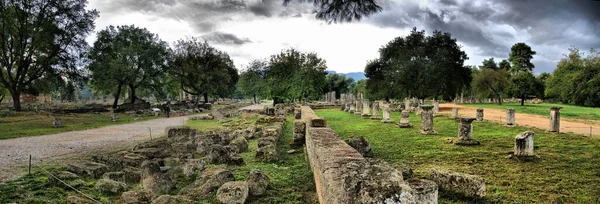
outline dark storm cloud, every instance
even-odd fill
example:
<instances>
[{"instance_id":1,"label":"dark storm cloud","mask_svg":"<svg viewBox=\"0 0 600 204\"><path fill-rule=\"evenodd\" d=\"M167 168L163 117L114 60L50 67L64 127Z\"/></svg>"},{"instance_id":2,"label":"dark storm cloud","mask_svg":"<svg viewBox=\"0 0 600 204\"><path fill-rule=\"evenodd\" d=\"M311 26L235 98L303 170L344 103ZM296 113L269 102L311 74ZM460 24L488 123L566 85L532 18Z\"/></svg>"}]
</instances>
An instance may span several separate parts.
<instances>
[{"instance_id":1,"label":"dark storm cloud","mask_svg":"<svg viewBox=\"0 0 600 204\"><path fill-rule=\"evenodd\" d=\"M547 50L536 50L536 47L546 47L550 46L562 49L565 53L570 46L578 47L584 50L591 48L600 48L600 1L586 0L508 0L504 1L486 0L471 1L467 0L441 0L424 2L414 1L398 1L388 0L383 2L383 12L365 20L369 23L383 27L407 28L416 27L420 29L425 29L429 33L434 30L439 30L452 33L452 35L467 46L476 48L480 51L477 55L501 58L507 58L511 45L520 41L525 41L540 54L545 54L547 58L556 56L558 61L563 53L543 53ZM543 67L556 64L547 62L540 63Z\"/></svg>"},{"instance_id":2,"label":"dark storm cloud","mask_svg":"<svg viewBox=\"0 0 600 204\"><path fill-rule=\"evenodd\" d=\"M283 6L283 0L106 0L104 4L106 9L109 13L140 12L161 17L185 21L194 27L198 32L209 32L217 30L219 25L222 23L241 19L247 21L257 18L290 17L303 13L310 13L313 5L309 4L292 3L287 6Z\"/></svg>"},{"instance_id":3,"label":"dark storm cloud","mask_svg":"<svg viewBox=\"0 0 600 204\"><path fill-rule=\"evenodd\" d=\"M247 38L240 38L234 34L218 32L214 32L201 36L201 38L207 41L218 44L237 45L242 45L247 43L251 43L252 41Z\"/></svg>"}]
</instances>

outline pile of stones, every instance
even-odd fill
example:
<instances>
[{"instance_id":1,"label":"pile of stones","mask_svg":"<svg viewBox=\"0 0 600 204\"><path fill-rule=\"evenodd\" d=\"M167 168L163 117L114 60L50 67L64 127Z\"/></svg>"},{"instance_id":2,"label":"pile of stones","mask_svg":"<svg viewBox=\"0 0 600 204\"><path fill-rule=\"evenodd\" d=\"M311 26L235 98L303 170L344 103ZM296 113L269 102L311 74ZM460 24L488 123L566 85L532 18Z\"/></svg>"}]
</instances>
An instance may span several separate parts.
<instances>
[{"instance_id":1,"label":"pile of stones","mask_svg":"<svg viewBox=\"0 0 600 204\"><path fill-rule=\"evenodd\" d=\"M260 170L252 170L245 181L235 181L235 177L226 165L244 165L244 159L237 154L248 151L248 139L260 138L256 158L267 161L274 161L278 159L275 145L282 133L282 123L264 127L260 122L252 125L246 125L239 129L221 128L206 130L202 132L188 127L172 127L167 129L167 139L156 140L137 145L132 150L109 154L94 156L91 161L85 161L69 164L66 171L55 172L48 178L48 185L64 188L68 188L65 184L77 188L86 185L82 178L100 179L95 183L95 188L103 194L113 196L120 196L119 203L181 203L187 200L207 199L216 194L217 200L223 203L242 203L250 197L263 195L269 183L269 177ZM83 198L72 196L67 198L68 202L85 203ZM131 188L139 183L142 189ZM179 195L168 195L175 190ZM276 120L272 117L268 121ZM213 164L209 169L208 164Z\"/></svg>"}]
</instances>

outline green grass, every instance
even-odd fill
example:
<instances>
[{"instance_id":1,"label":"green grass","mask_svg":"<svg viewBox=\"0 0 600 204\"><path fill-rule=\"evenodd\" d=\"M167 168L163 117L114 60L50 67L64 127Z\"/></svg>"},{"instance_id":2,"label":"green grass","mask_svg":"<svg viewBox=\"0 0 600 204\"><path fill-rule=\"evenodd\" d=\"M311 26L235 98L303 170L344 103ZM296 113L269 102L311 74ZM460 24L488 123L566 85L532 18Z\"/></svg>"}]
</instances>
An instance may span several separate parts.
<instances>
[{"instance_id":1,"label":"green grass","mask_svg":"<svg viewBox=\"0 0 600 204\"><path fill-rule=\"evenodd\" d=\"M482 104L462 104L466 106L485 108L494 108L498 109L515 108L517 113L524 113L545 116L550 116L550 107L557 106L563 107L560 111L561 117L568 118L580 119L589 120L600 120L600 108L596 108L579 106L566 104L552 103L530 104L525 103L525 105L521 107L520 103L504 103L501 105L490 103L486 103Z\"/></svg>"},{"instance_id":2,"label":"green grass","mask_svg":"<svg viewBox=\"0 0 600 204\"><path fill-rule=\"evenodd\" d=\"M97 128L111 125L124 124L148 120L158 118L151 116L144 116L137 120L130 116L125 114L116 114L120 116L120 121L116 122L111 122L109 114L90 113L86 114L72 114L60 116L62 118L64 127L60 128L53 128L53 118L47 115L41 115L37 114L31 115L26 115L12 116L0 118L0 139L6 139L22 137L52 134L64 132Z\"/></svg>"},{"instance_id":3,"label":"green grass","mask_svg":"<svg viewBox=\"0 0 600 204\"><path fill-rule=\"evenodd\" d=\"M374 157L383 159L393 164L405 163L412 167L417 178L428 178L431 168L440 168L482 176L487 182L487 195L485 199L473 200L452 195L446 192L440 192L440 203L600 203L600 142L596 139L570 133L562 134L549 133L542 130L522 127L509 128L492 122L473 122L473 137L483 143L479 146L464 147L446 143L448 139L456 139L458 123L445 117L436 117L434 129L438 131L438 135L422 135L418 133L420 126L420 117L413 114L410 119L414 127L409 129L401 129L392 124L385 124L367 119L334 109L315 110L318 115L325 118L329 126L344 138L354 135L363 136L370 142ZM532 129L535 133L535 152L540 158L528 162L505 158L513 151L514 138L518 133ZM392 119L399 120L399 113L393 112Z\"/></svg>"},{"instance_id":4,"label":"green grass","mask_svg":"<svg viewBox=\"0 0 600 204\"><path fill-rule=\"evenodd\" d=\"M48 175L45 171L39 168L34 168L31 175L27 175L13 181L0 185L0 203L25 203L30 204L61 203L65 203L68 196L77 196L84 199L84 196L72 190L66 190L62 188L47 185ZM85 180L85 185L77 189L94 199L103 203L112 203L111 201L118 199L118 196L109 196L103 195L94 188L97 180L85 177L81 177L84 182ZM66 170L66 167L51 166L45 167L46 171L53 172ZM135 186L132 188L140 188Z\"/></svg>"}]
</instances>

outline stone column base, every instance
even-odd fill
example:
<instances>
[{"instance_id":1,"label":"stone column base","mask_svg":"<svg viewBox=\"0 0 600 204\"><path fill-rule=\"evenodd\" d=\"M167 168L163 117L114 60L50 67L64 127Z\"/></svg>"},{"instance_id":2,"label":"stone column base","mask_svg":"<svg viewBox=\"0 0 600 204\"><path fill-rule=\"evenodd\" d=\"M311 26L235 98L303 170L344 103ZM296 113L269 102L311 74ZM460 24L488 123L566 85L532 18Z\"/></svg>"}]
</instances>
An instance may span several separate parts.
<instances>
[{"instance_id":1,"label":"stone column base","mask_svg":"<svg viewBox=\"0 0 600 204\"><path fill-rule=\"evenodd\" d=\"M354 114L355 115L361 115L363 114L359 111L355 111Z\"/></svg>"},{"instance_id":2,"label":"stone column base","mask_svg":"<svg viewBox=\"0 0 600 204\"><path fill-rule=\"evenodd\" d=\"M380 120L383 119L379 116L371 116L370 119L373 120Z\"/></svg>"},{"instance_id":3,"label":"stone column base","mask_svg":"<svg viewBox=\"0 0 600 204\"><path fill-rule=\"evenodd\" d=\"M437 135L438 133L437 131L433 130L428 131L422 130L419 132L424 135Z\"/></svg>"},{"instance_id":4,"label":"stone column base","mask_svg":"<svg viewBox=\"0 0 600 204\"><path fill-rule=\"evenodd\" d=\"M370 117L371 115L372 114L365 113L360 115L363 117Z\"/></svg>"},{"instance_id":5,"label":"stone column base","mask_svg":"<svg viewBox=\"0 0 600 204\"><path fill-rule=\"evenodd\" d=\"M469 146L476 145L480 145L480 142L476 140L472 139L468 139L470 140L459 140L455 143L456 145Z\"/></svg>"},{"instance_id":6,"label":"stone column base","mask_svg":"<svg viewBox=\"0 0 600 204\"><path fill-rule=\"evenodd\" d=\"M408 123L397 123L397 125L396 123L397 127L402 128L412 128L413 126L412 124Z\"/></svg>"},{"instance_id":7,"label":"stone column base","mask_svg":"<svg viewBox=\"0 0 600 204\"><path fill-rule=\"evenodd\" d=\"M383 123L395 123L395 121L390 119L385 119L380 121Z\"/></svg>"}]
</instances>

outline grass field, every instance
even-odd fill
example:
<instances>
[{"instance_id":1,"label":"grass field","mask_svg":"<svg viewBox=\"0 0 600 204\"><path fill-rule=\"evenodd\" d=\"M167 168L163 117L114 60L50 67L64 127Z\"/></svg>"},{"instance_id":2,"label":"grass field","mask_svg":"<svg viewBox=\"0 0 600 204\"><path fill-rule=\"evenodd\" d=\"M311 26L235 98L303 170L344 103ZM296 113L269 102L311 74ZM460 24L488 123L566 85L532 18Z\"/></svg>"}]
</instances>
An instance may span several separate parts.
<instances>
[{"instance_id":1,"label":"grass field","mask_svg":"<svg viewBox=\"0 0 600 204\"><path fill-rule=\"evenodd\" d=\"M536 115L549 116L550 111L550 107L557 106L563 107L560 111L561 117L568 118L580 119L589 120L600 120L600 108L595 108L564 104L552 103L530 104L526 104L522 106L518 103L504 103L501 105L490 103L484 103L482 104L462 104L462 105L474 107L503 109L510 108L515 108L517 113L523 113L532 114Z\"/></svg>"},{"instance_id":2,"label":"grass field","mask_svg":"<svg viewBox=\"0 0 600 204\"><path fill-rule=\"evenodd\" d=\"M284 133L277 143L277 150L280 157L280 161L275 163L268 163L256 160L254 157L258 143L258 139L249 140L249 151L244 153L239 154L244 160L246 164L241 166L233 165L228 165L228 169L232 171L238 181L245 180L250 171L254 169L260 169L269 176L270 182L266 194L258 198L253 199L246 202L259 204L266 203L317 203L316 190L311 169L309 163L305 161L303 153L287 154L287 151L291 149L287 142L292 139L292 132L293 124L289 122L284 125ZM83 196L73 191L55 187L50 187L46 185L48 174L40 168L34 168L32 175L22 177L14 181L10 181L0 186L0 203L65 203L67 197L71 195L82 197ZM79 188L80 191L103 203L117 203L119 196L106 196L97 191L94 187L97 181L89 178L84 178L86 184ZM223 125L213 120L201 120L197 121L189 121L188 125L203 130L207 128L213 128ZM45 168L51 172L67 169L65 167L50 166ZM178 181L178 187L184 187L191 183L193 180ZM216 201L214 194L211 198L198 202L201 203L215 203ZM138 183L129 188L129 190L134 190L142 188ZM293 121L293 116L289 116L287 121ZM174 195L178 192L172 192Z\"/></svg>"},{"instance_id":3,"label":"grass field","mask_svg":"<svg viewBox=\"0 0 600 204\"><path fill-rule=\"evenodd\" d=\"M472 200L455 196L446 192L440 192L440 203L600 203L600 141L582 135L549 133L542 130L519 127L510 128L491 122L473 122L473 137L483 143L479 146L464 147L448 144L447 139L456 139L458 125L455 121L442 117L436 117L434 129L440 133L434 136L419 135L420 117L413 114L410 119L414 127L410 129L401 129L392 124L385 124L356 116L336 109L315 110L318 115L325 118L329 126L344 138L354 135L364 136L370 143L375 158L381 158L393 164L405 163L412 167L417 178L428 178L431 168L440 168L482 176L487 182L487 198ZM540 158L528 162L505 158L513 151L514 138L518 133L527 130L535 131L535 152ZM399 121L399 113L393 112L392 119Z\"/></svg>"},{"instance_id":4,"label":"grass field","mask_svg":"<svg viewBox=\"0 0 600 204\"><path fill-rule=\"evenodd\" d=\"M130 116L125 114L116 114L120 116L120 122L111 122L109 114L89 113L87 114L72 114L60 116L62 118L64 127L62 128L53 128L53 118L47 115L40 115L36 114L30 115L24 115L4 117L0 118L0 139L5 139L29 136L52 134L64 132L88 129L120 124L124 124L158 118L151 116L146 116L142 117L137 120Z\"/></svg>"}]
</instances>

